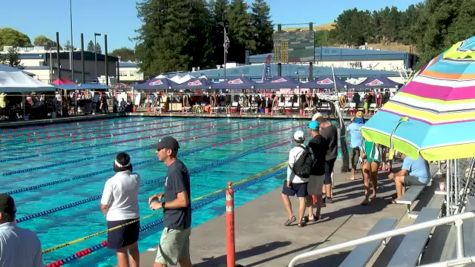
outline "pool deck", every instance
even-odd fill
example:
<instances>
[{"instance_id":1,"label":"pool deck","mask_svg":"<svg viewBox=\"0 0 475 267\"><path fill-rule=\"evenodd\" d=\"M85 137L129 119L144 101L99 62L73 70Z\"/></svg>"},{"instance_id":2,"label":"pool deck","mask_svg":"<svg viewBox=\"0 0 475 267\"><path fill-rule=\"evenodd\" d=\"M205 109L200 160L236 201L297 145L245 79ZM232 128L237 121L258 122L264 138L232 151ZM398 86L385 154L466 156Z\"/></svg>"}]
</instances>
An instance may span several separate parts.
<instances>
[{"instance_id":1,"label":"pool deck","mask_svg":"<svg viewBox=\"0 0 475 267\"><path fill-rule=\"evenodd\" d=\"M362 182L361 178L354 181L349 180L349 173L338 173L339 169L338 164L335 168L335 194L333 202L322 209L322 218L316 223L312 222L300 229L296 224L288 227L283 225L286 215L280 196L280 187L236 209L235 215L236 263L245 266L286 266L293 257L301 253L365 236L371 227L381 218L395 218L398 222L398 227L408 225L412 220L406 214L406 209L405 205L389 204L388 200L394 192L394 186L386 177L386 173L380 173L379 191L377 201L369 206L361 206L360 203L363 199ZM216 266L226 266L225 216L223 215L192 229L191 242L191 253L192 261L195 267ZM298 266L313 266L317 264L321 266L336 266L343 261L349 250L344 250L319 260L314 260ZM152 266L156 251L153 248L141 254L141 264L145 266ZM293 198L294 214L297 200ZM157 243L159 238L157 233Z\"/></svg>"}]
</instances>

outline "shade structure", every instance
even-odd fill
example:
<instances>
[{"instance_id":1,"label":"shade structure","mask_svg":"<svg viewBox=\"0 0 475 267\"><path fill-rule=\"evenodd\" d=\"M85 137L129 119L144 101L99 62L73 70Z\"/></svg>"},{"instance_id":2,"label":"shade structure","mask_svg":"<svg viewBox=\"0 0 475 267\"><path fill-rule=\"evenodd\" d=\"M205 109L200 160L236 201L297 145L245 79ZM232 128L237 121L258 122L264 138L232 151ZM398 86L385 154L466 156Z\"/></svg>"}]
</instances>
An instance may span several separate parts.
<instances>
[{"instance_id":1,"label":"shade structure","mask_svg":"<svg viewBox=\"0 0 475 267\"><path fill-rule=\"evenodd\" d=\"M361 89L366 89L387 88L398 88L402 86L403 85L396 82L395 82L384 76L374 76L370 77L367 77L364 81L357 85L351 85L352 88Z\"/></svg>"},{"instance_id":2,"label":"shade structure","mask_svg":"<svg viewBox=\"0 0 475 267\"><path fill-rule=\"evenodd\" d=\"M281 88L290 89L297 88L299 87L299 83L294 79L290 77L285 77L277 76L275 77L274 77L270 80L255 84L255 88L260 89L283 89Z\"/></svg>"},{"instance_id":3,"label":"shade structure","mask_svg":"<svg viewBox=\"0 0 475 267\"><path fill-rule=\"evenodd\" d=\"M238 77L238 78L226 80L218 83L213 84L212 87L214 89L227 89L234 90L253 89L255 86L255 82L250 79L246 77Z\"/></svg>"},{"instance_id":4,"label":"shade structure","mask_svg":"<svg viewBox=\"0 0 475 267\"><path fill-rule=\"evenodd\" d=\"M457 43L448 50L430 61L424 69L408 83L362 127L362 134L367 139L388 146L392 144L393 148L415 158L420 155L427 160L446 160L475 157L475 105L475 36L464 41Z\"/></svg>"},{"instance_id":5,"label":"shade structure","mask_svg":"<svg viewBox=\"0 0 475 267\"><path fill-rule=\"evenodd\" d=\"M9 93L14 92L19 93L40 92L55 91L55 88L52 86L41 82L32 78L20 70L19 69L0 64L0 92Z\"/></svg>"},{"instance_id":6,"label":"shade structure","mask_svg":"<svg viewBox=\"0 0 475 267\"><path fill-rule=\"evenodd\" d=\"M337 77L336 76L334 81L333 77L327 76L321 76L314 80L306 83L300 83L300 87L302 88L317 89L334 89L336 84L336 89L343 89L348 87L348 85L349 84Z\"/></svg>"},{"instance_id":7,"label":"shade structure","mask_svg":"<svg viewBox=\"0 0 475 267\"><path fill-rule=\"evenodd\" d=\"M212 85L212 82L207 79L203 78L195 78L186 82L172 86L172 89L182 90L186 90L207 89L211 89Z\"/></svg>"},{"instance_id":8,"label":"shade structure","mask_svg":"<svg viewBox=\"0 0 475 267\"><path fill-rule=\"evenodd\" d=\"M134 85L134 89L139 90L165 90L170 89L177 84L171 80L167 78L159 77L161 78L156 77L145 82L137 85Z\"/></svg>"},{"instance_id":9,"label":"shade structure","mask_svg":"<svg viewBox=\"0 0 475 267\"><path fill-rule=\"evenodd\" d=\"M51 83L54 85L74 85L76 84L72 81L66 78L59 78L55 80Z\"/></svg>"}]
</instances>

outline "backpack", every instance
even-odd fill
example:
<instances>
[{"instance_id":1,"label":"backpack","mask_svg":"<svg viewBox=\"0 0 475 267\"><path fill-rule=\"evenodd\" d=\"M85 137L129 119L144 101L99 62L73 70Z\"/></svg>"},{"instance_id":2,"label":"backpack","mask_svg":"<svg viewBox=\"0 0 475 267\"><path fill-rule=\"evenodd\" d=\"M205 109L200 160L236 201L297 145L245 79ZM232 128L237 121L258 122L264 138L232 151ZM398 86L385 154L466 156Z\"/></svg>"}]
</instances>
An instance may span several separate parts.
<instances>
[{"instance_id":1,"label":"backpack","mask_svg":"<svg viewBox=\"0 0 475 267\"><path fill-rule=\"evenodd\" d=\"M309 178L312 169L315 161L315 158L313 152L311 148L307 146L301 146L304 150L301 152L299 157L294 163L293 167L288 166L290 167L290 168L294 173L296 175L302 178Z\"/></svg>"}]
</instances>

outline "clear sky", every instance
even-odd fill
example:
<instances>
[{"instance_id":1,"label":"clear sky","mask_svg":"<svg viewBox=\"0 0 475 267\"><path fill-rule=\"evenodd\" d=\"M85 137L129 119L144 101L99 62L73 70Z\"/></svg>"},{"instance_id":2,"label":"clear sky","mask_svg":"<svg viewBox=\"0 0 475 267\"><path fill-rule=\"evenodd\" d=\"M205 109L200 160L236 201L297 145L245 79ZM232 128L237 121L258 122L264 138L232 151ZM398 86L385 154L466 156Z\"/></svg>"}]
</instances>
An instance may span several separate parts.
<instances>
[{"instance_id":1,"label":"clear sky","mask_svg":"<svg viewBox=\"0 0 475 267\"><path fill-rule=\"evenodd\" d=\"M136 31L142 23L137 17L136 0L1 0L2 15L0 17L0 27L10 27L28 35L32 42L37 35L44 35L55 41L55 33L60 31L60 43L64 45L70 38L70 22L69 3L72 2L73 31L74 47L80 47L80 33L84 33L85 49L89 40L94 40L94 32L108 35L108 49L110 53L115 48L126 47L133 48L135 43L132 39L137 35ZM324 24L331 22L346 9L357 8L363 10L378 10L388 6L396 6L400 10L405 10L409 5L422 2L422 0L268 0L271 10L271 21L276 24L303 23L313 22L317 25ZM97 37L102 48L104 48L104 36ZM249 4L253 0L247 0Z\"/></svg>"}]
</instances>

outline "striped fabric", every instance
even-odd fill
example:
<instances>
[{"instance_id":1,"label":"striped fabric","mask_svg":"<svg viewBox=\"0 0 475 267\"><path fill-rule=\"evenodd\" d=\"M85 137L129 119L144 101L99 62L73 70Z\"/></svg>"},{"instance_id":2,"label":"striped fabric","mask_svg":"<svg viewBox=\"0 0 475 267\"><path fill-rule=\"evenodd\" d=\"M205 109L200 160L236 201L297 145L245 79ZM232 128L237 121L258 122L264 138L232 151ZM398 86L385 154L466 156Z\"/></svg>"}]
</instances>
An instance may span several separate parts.
<instances>
[{"instance_id":1,"label":"striped fabric","mask_svg":"<svg viewBox=\"0 0 475 267\"><path fill-rule=\"evenodd\" d=\"M389 147L391 134L395 131L392 136L393 148L415 158L421 155L427 160L440 160L475 157L475 36L456 44L445 52L435 58L408 83L361 128L364 138ZM409 117L408 121L400 123L401 117Z\"/></svg>"}]
</instances>

